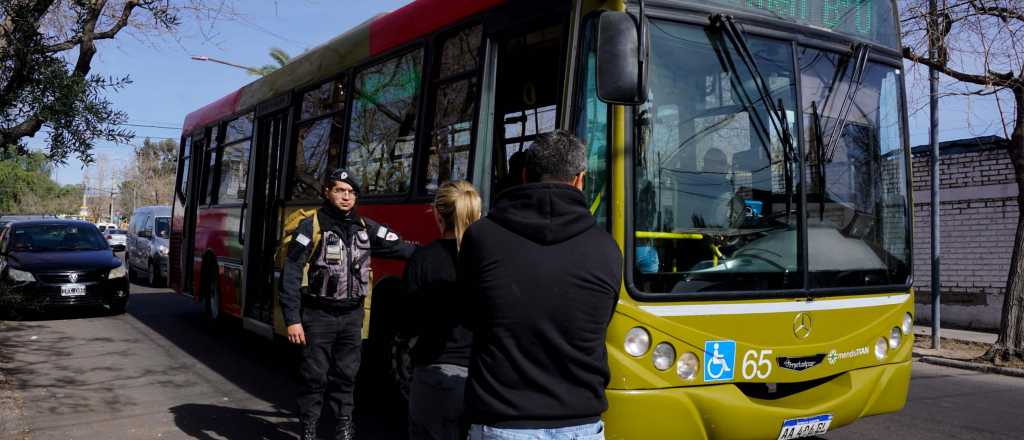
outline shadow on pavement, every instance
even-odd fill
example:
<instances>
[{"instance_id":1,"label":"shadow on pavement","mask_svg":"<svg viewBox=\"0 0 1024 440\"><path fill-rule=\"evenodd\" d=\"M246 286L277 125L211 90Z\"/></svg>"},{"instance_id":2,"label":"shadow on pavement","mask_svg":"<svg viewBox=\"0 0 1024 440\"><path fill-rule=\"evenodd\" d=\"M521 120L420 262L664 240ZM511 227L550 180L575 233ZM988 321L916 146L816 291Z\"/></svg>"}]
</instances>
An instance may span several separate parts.
<instances>
[{"instance_id":1,"label":"shadow on pavement","mask_svg":"<svg viewBox=\"0 0 1024 440\"><path fill-rule=\"evenodd\" d=\"M293 415L287 412L251 410L204 404L184 404L170 408L177 426L182 432L196 439L210 440L222 438L231 439L262 439L271 440L286 439L290 440L296 438L293 434L299 432L298 422L291 420ZM275 422L267 419L283 419L289 421Z\"/></svg>"},{"instance_id":2,"label":"shadow on pavement","mask_svg":"<svg viewBox=\"0 0 1024 440\"><path fill-rule=\"evenodd\" d=\"M300 429L296 414L295 396L298 349L280 340L270 341L243 330L237 320L212 323L205 317L201 306L182 296L163 290L149 293L133 294L129 306L129 314L191 357L250 395L272 405L273 411L255 411L214 405L184 404L171 408L177 426L183 431L198 438L210 438L207 433L218 433L226 438L291 438L288 433L298 436ZM361 378L357 383L355 415L358 439L404 439L406 435L406 412L403 403L388 397L390 393L377 393L369 382ZM333 429L332 417L326 404L320 430L325 435ZM274 423L262 417L280 418L282 422ZM133 285L133 292L140 289Z\"/></svg>"}]
</instances>

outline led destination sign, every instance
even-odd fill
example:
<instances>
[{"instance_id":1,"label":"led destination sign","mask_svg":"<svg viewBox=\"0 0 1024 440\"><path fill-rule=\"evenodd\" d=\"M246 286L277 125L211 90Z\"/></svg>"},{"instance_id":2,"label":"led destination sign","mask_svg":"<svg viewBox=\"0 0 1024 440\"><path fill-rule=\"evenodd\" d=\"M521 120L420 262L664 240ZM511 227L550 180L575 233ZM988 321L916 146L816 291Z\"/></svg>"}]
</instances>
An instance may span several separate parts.
<instances>
[{"instance_id":1,"label":"led destination sign","mask_svg":"<svg viewBox=\"0 0 1024 440\"><path fill-rule=\"evenodd\" d=\"M886 0L712 0L713 3L725 5L736 9L768 15L779 19L816 27L871 40L888 47L897 48L899 43L897 36L893 3Z\"/></svg>"}]
</instances>

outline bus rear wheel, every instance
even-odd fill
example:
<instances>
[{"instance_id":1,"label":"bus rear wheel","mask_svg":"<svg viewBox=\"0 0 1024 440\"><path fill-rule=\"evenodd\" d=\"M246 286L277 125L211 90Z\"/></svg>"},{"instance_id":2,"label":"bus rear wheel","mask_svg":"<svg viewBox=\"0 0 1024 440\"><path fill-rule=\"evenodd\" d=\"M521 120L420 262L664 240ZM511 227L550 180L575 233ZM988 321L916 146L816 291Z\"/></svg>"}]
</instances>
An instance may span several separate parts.
<instances>
[{"instance_id":1,"label":"bus rear wheel","mask_svg":"<svg viewBox=\"0 0 1024 440\"><path fill-rule=\"evenodd\" d=\"M220 320L220 301L219 284L216 277L208 274L213 271L207 271L208 275L204 277L203 282L204 287L202 296L205 315L208 320L212 322L216 322Z\"/></svg>"}]
</instances>

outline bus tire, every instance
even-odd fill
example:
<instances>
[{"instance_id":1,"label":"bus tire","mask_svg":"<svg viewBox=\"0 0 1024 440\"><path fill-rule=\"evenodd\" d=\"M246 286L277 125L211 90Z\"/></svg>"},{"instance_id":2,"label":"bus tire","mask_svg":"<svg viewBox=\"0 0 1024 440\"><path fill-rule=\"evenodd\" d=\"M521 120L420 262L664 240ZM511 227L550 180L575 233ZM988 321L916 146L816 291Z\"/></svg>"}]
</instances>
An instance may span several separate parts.
<instances>
[{"instance_id":1,"label":"bus tire","mask_svg":"<svg viewBox=\"0 0 1024 440\"><path fill-rule=\"evenodd\" d=\"M403 397L402 387L409 390L405 378L400 372L404 367L403 358L407 359L402 348L402 333L399 325L402 321L400 297L401 291L401 282L396 278L387 278L377 283L373 288L369 328L369 343L364 364L371 380L389 392L381 394L399 398Z\"/></svg>"},{"instance_id":2,"label":"bus tire","mask_svg":"<svg viewBox=\"0 0 1024 440\"><path fill-rule=\"evenodd\" d=\"M217 281L217 267L211 264L207 264L204 271L201 279L202 297L204 308L204 314L208 321L215 323L219 321L221 317L219 284Z\"/></svg>"}]
</instances>

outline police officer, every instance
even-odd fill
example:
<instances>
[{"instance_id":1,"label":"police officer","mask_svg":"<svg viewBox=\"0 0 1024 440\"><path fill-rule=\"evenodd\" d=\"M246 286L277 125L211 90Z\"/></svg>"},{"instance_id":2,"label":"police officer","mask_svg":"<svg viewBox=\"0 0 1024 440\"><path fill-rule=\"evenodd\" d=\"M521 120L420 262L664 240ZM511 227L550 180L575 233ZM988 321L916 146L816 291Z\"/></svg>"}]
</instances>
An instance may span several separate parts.
<instances>
[{"instance_id":1,"label":"police officer","mask_svg":"<svg viewBox=\"0 0 1024 440\"><path fill-rule=\"evenodd\" d=\"M370 256L407 259L416 250L414 246L401 240L396 232L369 219L359 217L355 211L359 188L353 175L341 168L330 173L323 186L322 195L325 200L314 216L302 220L292 234L283 271L280 298L289 341L302 347L300 370L301 383L297 399L303 428L303 439L314 439L326 392L326 400L338 417L336 439L354 439L353 418L355 376L360 364L361 330L364 317L363 302L369 288Z\"/></svg>"}]
</instances>

